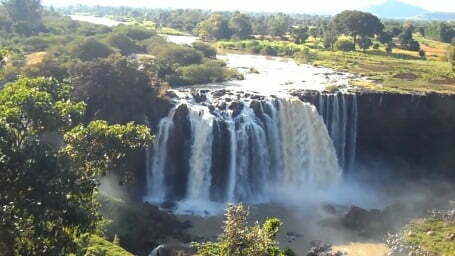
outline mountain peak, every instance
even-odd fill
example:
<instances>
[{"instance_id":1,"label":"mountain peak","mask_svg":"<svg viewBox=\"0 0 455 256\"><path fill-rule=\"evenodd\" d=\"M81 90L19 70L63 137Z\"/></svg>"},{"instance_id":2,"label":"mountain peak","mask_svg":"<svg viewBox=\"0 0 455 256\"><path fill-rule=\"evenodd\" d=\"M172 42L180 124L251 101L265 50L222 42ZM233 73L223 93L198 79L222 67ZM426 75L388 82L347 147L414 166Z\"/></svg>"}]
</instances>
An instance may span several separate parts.
<instances>
[{"instance_id":1,"label":"mountain peak","mask_svg":"<svg viewBox=\"0 0 455 256\"><path fill-rule=\"evenodd\" d=\"M382 18L409 18L414 17L428 13L429 11L414 5L402 2L398 0L388 0L384 2L376 5L374 5L366 10Z\"/></svg>"}]
</instances>

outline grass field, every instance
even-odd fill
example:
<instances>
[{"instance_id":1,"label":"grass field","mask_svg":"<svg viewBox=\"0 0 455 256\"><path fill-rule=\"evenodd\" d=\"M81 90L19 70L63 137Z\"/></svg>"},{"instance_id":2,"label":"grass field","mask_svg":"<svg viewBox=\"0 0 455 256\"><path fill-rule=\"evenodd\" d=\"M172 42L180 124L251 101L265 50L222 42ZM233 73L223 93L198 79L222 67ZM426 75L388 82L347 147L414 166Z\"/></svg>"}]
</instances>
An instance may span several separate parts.
<instances>
[{"instance_id":1,"label":"grass field","mask_svg":"<svg viewBox=\"0 0 455 256\"><path fill-rule=\"evenodd\" d=\"M272 48L275 55L295 57L297 61L302 60L300 53L307 49L309 58L305 58L305 62L344 71L360 74L370 78L368 82L356 82L355 85L371 90L386 92L409 93L433 93L455 94L455 73L447 60L448 44L431 40L415 35L415 39L421 43L421 47L426 53L426 59L421 59L419 53L395 48L391 54L386 53L384 46L374 49L370 49L364 52L360 50L349 52L325 50L320 40L311 38L303 45L298 45L292 42L260 40L230 41L218 42L218 48L222 50L226 49L246 52L264 54L260 50L265 47Z\"/></svg>"},{"instance_id":2,"label":"grass field","mask_svg":"<svg viewBox=\"0 0 455 256\"><path fill-rule=\"evenodd\" d=\"M455 256L455 240L450 238L451 234L455 234L455 223L451 222L445 222L441 220L421 220L415 223L409 225L405 231L406 235L405 239L409 243L416 246L421 246L426 251L432 253L432 255L449 256Z\"/></svg>"}]
</instances>

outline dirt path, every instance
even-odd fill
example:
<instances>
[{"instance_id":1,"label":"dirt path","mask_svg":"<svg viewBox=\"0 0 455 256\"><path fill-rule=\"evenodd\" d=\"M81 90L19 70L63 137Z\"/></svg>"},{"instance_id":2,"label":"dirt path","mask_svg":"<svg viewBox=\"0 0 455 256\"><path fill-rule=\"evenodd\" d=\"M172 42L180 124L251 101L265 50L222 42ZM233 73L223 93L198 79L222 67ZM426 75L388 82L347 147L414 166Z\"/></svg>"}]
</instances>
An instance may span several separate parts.
<instances>
[{"instance_id":1,"label":"dirt path","mask_svg":"<svg viewBox=\"0 0 455 256\"><path fill-rule=\"evenodd\" d=\"M388 252L388 250L385 244L375 243L351 243L347 245L342 245L332 247L334 251L339 251L347 253L350 256L386 256Z\"/></svg>"}]
</instances>

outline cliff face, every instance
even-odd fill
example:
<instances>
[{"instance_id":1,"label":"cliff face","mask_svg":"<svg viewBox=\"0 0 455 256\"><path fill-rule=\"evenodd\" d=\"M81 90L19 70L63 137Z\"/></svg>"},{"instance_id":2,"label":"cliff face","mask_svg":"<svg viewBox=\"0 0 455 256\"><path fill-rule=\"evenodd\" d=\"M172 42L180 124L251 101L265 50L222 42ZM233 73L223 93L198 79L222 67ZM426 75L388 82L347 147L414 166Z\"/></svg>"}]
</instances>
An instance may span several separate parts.
<instances>
[{"instance_id":1,"label":"cliff face","mask_svg":"<svg viewBox=\"0 0 455 256\"><path fill-rule=\"evenodd\" d=\"M356 167L365 171L383 172L384 175L412 178L420 178L432 176L442 176L455 179L455 96L451 96L436 94L431 94L423 96L413 95L372 93L363 93L358 95L358 126Z\"/></svg>"},{"instance_id":2,"label":"cliff face","mask_svg":"<svg viewBox=\"0 0 455 256\"><path fill-rule=\"evenodd\" d=\"M357 118L356 155L354 167L344 172L349 175L359 175L373 178L379 182L406 179L420 179L434 176L448 178L455 181L455 96L436 94L421 95L389 94L370 92L357 93L356 99L357 103ZM304 101L313 103L321 113L320 92L301 92L294 94Z\"/></svg>"}]
</instances>

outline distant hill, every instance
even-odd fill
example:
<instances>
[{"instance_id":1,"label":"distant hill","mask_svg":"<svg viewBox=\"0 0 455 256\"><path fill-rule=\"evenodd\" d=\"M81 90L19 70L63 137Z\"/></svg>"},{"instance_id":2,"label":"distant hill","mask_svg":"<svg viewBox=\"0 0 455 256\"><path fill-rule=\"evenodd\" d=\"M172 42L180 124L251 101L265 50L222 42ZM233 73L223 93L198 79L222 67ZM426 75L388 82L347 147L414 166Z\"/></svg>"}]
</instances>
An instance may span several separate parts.
<instances>
[{"instance_id":1,"label":"distant hill","mask_svg":"<svg viewBox=\"0 0 455 256\"><path fill-rule=\"evenodd\" d=\"M382 18L397 19L409 19L432 20L455 20L455 12L432 12L414 5L402 2L398 0L388 0L384 2L370 7L366 11L370 12Z\"/></svg>"},{"instance_id":2,"label":"distant hill","mask_svg":"<svg viewBox=\"0 0 455 256\"><path fill-rule=\"evenodd\" d=\"M395 0L388 0L378 5L374 5L366 10L382 18L389 18L393 19L408 18L421 16L431 12L427 10L414 5Z\"/></svg>"},{"instance_id":3,"label":"distant hill","mask_svg":"<svg viewBox=\"0 0 455 256\"><path fill-rule=\"evenodd\" d=\"M450 20L454 21L455 19L455 13L453 12L433 12L431 13L427 13L416 16L415 18L419 19L428 20Z\"/></svg>"}]
</instances>

